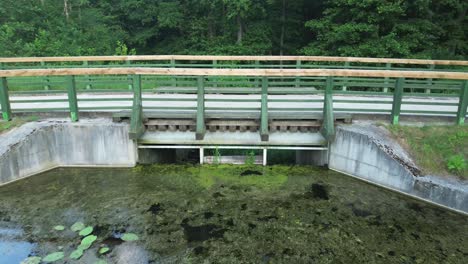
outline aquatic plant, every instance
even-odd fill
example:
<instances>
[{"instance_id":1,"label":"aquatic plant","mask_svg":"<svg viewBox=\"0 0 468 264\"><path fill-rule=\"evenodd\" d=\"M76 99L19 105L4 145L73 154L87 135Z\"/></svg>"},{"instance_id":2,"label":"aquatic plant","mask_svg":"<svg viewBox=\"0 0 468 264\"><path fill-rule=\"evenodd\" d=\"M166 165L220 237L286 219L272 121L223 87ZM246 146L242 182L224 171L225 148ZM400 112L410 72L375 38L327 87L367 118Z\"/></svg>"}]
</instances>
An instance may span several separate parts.
<instances>
[{"instance_id":1,"label":"aquatic plant","mask_svg":"<svg viewBox=\"0 0 468 264\"><path fill-rule=\"evenodd\" d=\"M53 253L52 253L43 258L42 261L46 263L51 263L60 260L64 258L64 252L55 252Z\"/></svg>"},{"instance_id":2,"label":"aquatic plant","mask_svg":"<svg viewBox=\"0 0 468 264\"><path fill-rule=\"evenodd\" d=\"M41 257L33 256L34 257L29 257L22 261L20 264L40 264L42 259Z\"/></svg>"},{"instance_id":3,"label":"aquatic plant","mask_svg":"<svg viewBox=\"0 0 468 264\"><path fill-rule=\"evenodd\" d=\"M83 230L85 227L84 223L81 222L78 222L74 223L71 227L71 229L73 232L77 232Z\"/></svg>"},{"instance_id":4,"label":"aquatic plant","mask_svg":"<svg viewBox=\"0 0 468 264\"><path fill-rule=\"evenodd\" d=\"M85 250L89 248L97 238L98 237L94 235L90 235L82 239L80 246L79 247L79 248Z\"/></svg>"},{"instance_id":5,"label":"aquatic plant","mask_svg":"<svg viewBox=\"0 0 468 264\"><path fill-rule=\"evenodd\" d=\"M128 241L126 242L133 241L137 241L139 238L136 234L132 233L126 233L124 234L123 234L121 238L124 241Z\"/></svg>"},{"instance_id":6,"label":"aquatic plant","mask_svg":"<svg viewBox=\"0 0 468 264\"><path fill-rule=\"evenodd\" d=\"M79 234L81 236L87 236L93 232L93 227L91 226L89 226L85 228L80 231Z\"/></svg>"},{"instance_id":7,"label":"aquatic plant","mask_svg":"<svg viewBox=\"0 0 468 264\"><path fill-rule=\"evenodd\" d=\"M105 253L109 252L110 249L107 247L102 247L101 249L100 247L99 254L107 254Z\"/></svg>"},{"instance_id":8,"label":"aquatic plant","mask_svg":"<svg viewBox=\"0 0 468 264\"><path fill-rule=\"evenodd\" d=\"M53 228L53 229L57 231L62 231L66 228L65 227L61 225L58 225Z\"/></svg>"},{"instance_id":9,"label":"aquatic plant","mask_svg":"<svg viewBox=\"0 0 468 264\"><path fill-rule=\"evenodd\" d=\"M83 255L84 251L82 248L79 248L75 250L70 254L69 258L71 259L78 260Z\"/></svg>"}]
</instances>

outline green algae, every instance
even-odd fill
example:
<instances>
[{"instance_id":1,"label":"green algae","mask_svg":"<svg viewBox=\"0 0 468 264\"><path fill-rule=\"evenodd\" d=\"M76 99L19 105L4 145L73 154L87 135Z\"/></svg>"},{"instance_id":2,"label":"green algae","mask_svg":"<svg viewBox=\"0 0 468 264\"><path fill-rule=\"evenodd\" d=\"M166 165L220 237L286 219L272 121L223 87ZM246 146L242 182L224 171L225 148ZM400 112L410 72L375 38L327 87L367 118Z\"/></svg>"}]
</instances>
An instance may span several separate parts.
<instances>
[{"instance_id":1,"label":"green algae","mask_svg":"<svg viewBox=\"0 0 468 264\"><path fill-rule=\"evenodd\" d=\"M324 169L298 166L229 166L160 165L156 166L140 166L135 169L59 169L0 188L0 220L8 220L33 229L25 236L38 245L37 251L42 257L61 244L68 256L76 248L77 234L68 236L64 233L46 232L56 223L62 223L64 214L69 219L78 219L94 225L94 233L100 236L94 242L96 254L104 244L113 253L105 255L111 264L116 262L119 244L131 244L144 249L153 263L376 263L466 263L468 252L466 248L468 228L467 218L420 203ZM120 235L131 231L139 235L139 241L130 243L120 241ZM46 191L50 186L61 186L56 191Z\"/></svg>"}]
</instances>

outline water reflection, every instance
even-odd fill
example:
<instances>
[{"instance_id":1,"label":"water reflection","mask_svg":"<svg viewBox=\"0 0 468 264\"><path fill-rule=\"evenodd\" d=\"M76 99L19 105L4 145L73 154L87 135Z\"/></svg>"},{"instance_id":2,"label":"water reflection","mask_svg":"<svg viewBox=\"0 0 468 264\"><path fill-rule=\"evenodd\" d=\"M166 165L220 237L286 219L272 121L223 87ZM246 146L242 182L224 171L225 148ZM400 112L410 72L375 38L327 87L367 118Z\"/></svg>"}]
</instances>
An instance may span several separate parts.
<instances>
[{"instance_id":1,"label":"water reflection","mask_svg":"<svg viewBox=\"0 0 468 264\"><path fill-rule=\"evenodd\" d=\"M23 230L19 228L15 228L7 227L4 223L0 223L0 264L6 264L19 263L26 258L27 258L34 248L34 244L24 241L23 242Z\"/></svg>"}]
</instances>

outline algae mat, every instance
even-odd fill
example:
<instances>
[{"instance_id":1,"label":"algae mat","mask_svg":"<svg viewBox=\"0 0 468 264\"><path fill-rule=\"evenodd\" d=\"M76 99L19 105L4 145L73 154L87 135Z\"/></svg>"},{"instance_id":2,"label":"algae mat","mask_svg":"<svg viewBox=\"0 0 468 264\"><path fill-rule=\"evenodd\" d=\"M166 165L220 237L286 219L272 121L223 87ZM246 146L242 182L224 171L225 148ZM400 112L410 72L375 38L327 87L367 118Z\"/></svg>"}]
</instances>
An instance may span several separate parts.
<instances>
[{"instance_id":1,"label":"algae mat","mask_svg":"<svg viewBox=\"0 0 468 264\"><path fill-rule=\"evenodd\" d=\"M468 218L438 209L324 169L310 167L288 166L259 167L255 166L209 166L171 165L167 166L141 166L134 169L59 169L29 178L0 188L0 263L18 263L27 258L30 263L48 262L55 263L468 263Z\"/></svg>"}]
</instances>

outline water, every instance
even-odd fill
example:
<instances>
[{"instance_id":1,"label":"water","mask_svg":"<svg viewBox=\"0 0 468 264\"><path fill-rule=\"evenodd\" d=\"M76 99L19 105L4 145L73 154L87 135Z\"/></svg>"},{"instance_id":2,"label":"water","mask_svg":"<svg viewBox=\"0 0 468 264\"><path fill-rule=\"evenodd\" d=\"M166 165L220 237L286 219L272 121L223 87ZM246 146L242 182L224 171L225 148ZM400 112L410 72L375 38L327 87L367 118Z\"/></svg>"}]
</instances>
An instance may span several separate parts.
<instances>
[{"instance_id":1,"label":"water","mask_svg":"<svg viewBox=\"0 0 468 264\"><path fill-rule=\"evenodd\" d=\"M23 180L0 188L0 263L16 263L27 256L44 256L56 251L65 252L65 258L56 263L94 263L99 260L105 260L109 263L468 263L468 218L415 201L333 172L315 168L276 166L272 167L192 166L173 165L140 167L133 169L59 169ZM69 228L78 220L93 227L97 240L78 261L70 260L68 255L80 245L81 238ZM124 233L134 233L139 237L139 241L125 242L120 239ZM103 255L98 253L99 248L108 246L111 251ZM66 227L63 231L53 230L58 224Z\"/></svg>"}]
</instances>

